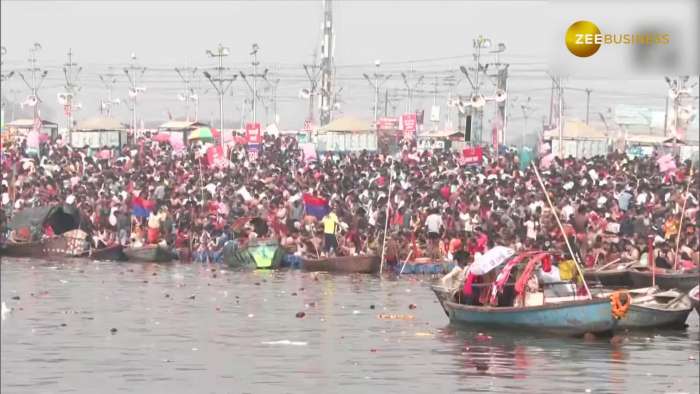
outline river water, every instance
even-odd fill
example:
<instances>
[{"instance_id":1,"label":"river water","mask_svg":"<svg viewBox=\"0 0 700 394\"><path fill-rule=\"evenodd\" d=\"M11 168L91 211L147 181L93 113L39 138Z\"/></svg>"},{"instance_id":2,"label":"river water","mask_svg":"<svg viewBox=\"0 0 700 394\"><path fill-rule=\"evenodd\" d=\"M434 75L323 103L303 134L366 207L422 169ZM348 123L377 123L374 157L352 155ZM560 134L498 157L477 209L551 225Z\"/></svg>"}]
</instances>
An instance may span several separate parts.
<instances>
[{"instance_id":1,"label":"river water","mask_svg":"<svg viewBox=\"0 0 700 394\"><path fill-rule=\"evenodd\" d=\"M590 342L573 338L559 338L501 331L485 332L451 327L429 288L430 278L383 279L365 275L334 276L293 271L273 272L233 272L219 266L98 263L85 261L53 262L3 258L1 269L1 298L10 310L1 324L1 393L105 393L128 392L167 393L281 393L307 392L324 393L492 392L613 393L699 393L699 347L698 314L692 312L686 329L625 334L623 343L614 346L606 338ZM382 320L378 314L412 315L414 320Z\"/></svg>"}]
</instances>

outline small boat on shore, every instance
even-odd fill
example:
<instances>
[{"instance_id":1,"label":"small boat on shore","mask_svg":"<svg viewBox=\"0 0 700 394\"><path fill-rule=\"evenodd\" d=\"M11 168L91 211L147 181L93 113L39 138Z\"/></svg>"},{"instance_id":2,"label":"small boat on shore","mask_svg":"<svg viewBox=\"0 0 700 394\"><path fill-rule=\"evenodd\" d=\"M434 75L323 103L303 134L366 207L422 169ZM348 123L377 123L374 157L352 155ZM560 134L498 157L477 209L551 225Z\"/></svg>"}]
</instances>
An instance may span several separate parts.
<instances>
[{"instance_id":1,"label":"small boat on shore","mask_svg":"<svg viewBox=\"0 0 700 394\"><path fill-rule=\"evenodd\" d=\"M655 275L655 284L661 289L669 290L675 289L686 292L697 286L700 281L700 270L696 269L692 271L676 271L657 268ZM653 284L652 273L649 269L633 269L629 271L631 281L634 288L640 288L651 287Z\"/></svg>"},{"instance_id":2,"label":"small boat on shore","mask_svg":"<svg viewBox=\"0 0 700 394\"><path fill-rule=\"evenodd\" d=\"M117 243L103 248L91 249L88 254L87 257L92 260L107 261L124 261L128 259L124 251L123 245Z\"/></svg>"},{"instance_id":3,"label":"small boat on shore","mask_svg":"<svg viewBox=\"0 0 700 394\"><path fill-rule=\"evenodd\" d=\"M688 295L692 303L698 314L700 314L700 284L692 289L691 289Z\"/></svg>"},{"instance_id":4,"label":"small boat on shore","mask_svg":"<svg viewBox=\"0 0 700 394\"><path fill-rule=\"evenodd\" d=\"M239 248L235 245L235 241L230 241L224 246L223 255L224 262L230 266L240 268L273 269L278 267L285 253L284 249L280 245L278 241L274 239L256 239L249 241L244 247Z\"/></svg>"},{"instance_id":5,"label":"small boat on shore","mask_svg":"<svg viewBox=\"0 0 700 394\"><path fill-rule=\"evenodd\" d=\"M427 258L420 258L412 261L408 261L404 263L399 263L394 266L394 271L398 274L425 274L430 275L441 274L445 274L451 271L454 267L455 263L451 261L437 261Z\"/></svg>"},{"instance_id":6,"label":"small boat on shore","mask_svg":"<svg viewBox=\"0 0 700 394\"><path fill-rule=\"evenodd\" d=\"M139 247L126 247L123 251L129 262L149 262L164 263L171 262L175 256L170 250L160 245L146 245Z\"/></svg>"},{"instance_id":7,"label":"small boat on shore","mask_svg":"<svg viewBox=\"0 0 700 394\"><path fill-rule=\"evenodd\" d=\"M8 240L4 244L0 249L0 255L11 257L18 257L41 258L46 257L43 240L41 241L28 241L24 242Z\"/></svg>"},{"instance_id":8,"label":"small boat on shore","mask_svg":"<svg viewBox=\"0 0 700 394\"><path fill-rule=\"evenodd\" d=\"M301 263L301 269L305 271L321 271L341 273L362 273L375 274L379 272L381 262L379 256L371 255L369 256L347 256L329 257L317 259L303 259Z\"/></svg>"},{"instance_id":9,"label":"small boat on shore","mask_svg":"<svg viewBox=\"0 0 700 394\"><path fill-rule=\"evenodd\" d=\"M615 262L617 263L602 265L604 266L584 269L584 278L589 283L599 283L605 287L626 288L633 286L629 273L629 267L637 263L635 262Z\"/></svg>"},{"instance_id":10,"label":"small boat on shore","mask_svg":"<svg viewBox=\"0 0 700 394\"><path fill-rule=\"evenodd\" d=\"M632 299L626 311L619 319L617 323L617 328L630 329L671 328L684 328L688 316L692 310L692 300L682 292L674 290L662 290L652 287L628 290L624 292ZM613 291L605 291L595 294L597 298L609 299Z\"/></svg>"}]
</instances>

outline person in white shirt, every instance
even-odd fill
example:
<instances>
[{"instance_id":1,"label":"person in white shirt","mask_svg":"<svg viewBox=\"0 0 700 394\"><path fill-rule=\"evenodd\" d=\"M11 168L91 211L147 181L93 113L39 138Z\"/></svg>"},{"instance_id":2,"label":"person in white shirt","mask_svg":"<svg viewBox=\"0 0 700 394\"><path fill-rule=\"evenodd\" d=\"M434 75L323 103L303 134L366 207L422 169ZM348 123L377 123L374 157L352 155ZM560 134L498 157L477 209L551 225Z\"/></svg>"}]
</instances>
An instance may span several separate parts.
<instances>
[{"instance_id":1,"label":"person in white shirt","mask_svg":"<svg viewBox=\"0 0 700 394\"><path fill-rule=\"evenodd\" d=\"M467 271L466 267L469 259L469 255L465 250L460 250L455 253L454 258L456 265L452 270L441 279L441 284L452 293L459 290L466 277Z\"/></svg>"}]
</instances>

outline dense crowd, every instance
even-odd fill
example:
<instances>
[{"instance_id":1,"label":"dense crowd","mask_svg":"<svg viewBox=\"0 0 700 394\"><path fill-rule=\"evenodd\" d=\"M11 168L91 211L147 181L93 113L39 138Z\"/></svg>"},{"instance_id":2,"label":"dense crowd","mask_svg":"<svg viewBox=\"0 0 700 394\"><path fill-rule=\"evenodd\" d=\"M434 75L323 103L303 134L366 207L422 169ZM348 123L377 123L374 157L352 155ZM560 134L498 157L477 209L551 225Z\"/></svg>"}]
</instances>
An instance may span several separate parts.
<instances>
[{"instance_id":1,"label":"dense crowd","mask_svg":"<svg viewBox=\"0 0 700 394\"><path fill-rule=\"evenodd\" d=\"M520 164L517 151L507 151L495 157L485 157L483 165L467 166L460 159L461 152L445 151L417 152L415 146L406 145L396 156L367 152L351 154L325 153L309 163L294 137L266 137L258 157L251 157L242 144L229 148L226 165L212 165L200 141L179 152L146 136L108 155L72 148L58 141L42 144L39 155L28 156L23 144L2 148L2 205L5 216L26 207L63 203L75 204L90 219L94 244L107 245L114 242L136 245L159 242L190 253L198 261L217 261L227 240L242 244L255 237L276 237L290 253L311 256L325 254L380 254L386 238L385 256L390 264L410 259L451 260L462 251L471 257L498 243L519 250L531 248L565 251L563 236L532 168ZM698 189L692 186L686 200L686 186L693 178L689 161L661 173L657 156L631 159L619 152L587 159L557 159L540 168L545 186L577 254L588 265L601 264L615 259L638 260L645 252L651 235L658 266L690 266L698 264ZM307 214L305 195L328 203L328 214L320 218Z\"/></svg>"}]
</instances>

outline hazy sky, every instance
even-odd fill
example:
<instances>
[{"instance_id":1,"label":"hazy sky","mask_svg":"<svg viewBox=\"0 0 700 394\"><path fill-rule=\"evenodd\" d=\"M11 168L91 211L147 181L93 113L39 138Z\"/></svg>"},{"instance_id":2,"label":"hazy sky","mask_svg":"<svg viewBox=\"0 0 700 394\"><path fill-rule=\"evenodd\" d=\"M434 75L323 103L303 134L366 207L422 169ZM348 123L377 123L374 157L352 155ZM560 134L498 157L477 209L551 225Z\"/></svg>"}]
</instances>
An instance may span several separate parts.
<instances>
[{"instance_id":1,"label":"hazy sky","mask_svg":"<svg viewBox=\"0 0 700 394\"><path fill-rule=\"evenodd\" d=\"M230 48L232 54L225 60L232 72L250 72L250 45L255 42L260 46L259 59L263 67L269 67L271 79L279 78L278 109L282 128L300 128L307 113L308 102L297 97L299 89L309 86L301 64L312 62L313 51L319 46L322 1L113 1L35 2L2 0L1 5L1 39L8 52L3 59L3 73L28 67L29 49L35 41L42 44L38 65L50 71L41 93L43 114L49 114L61 124L66 124L55 96L63 86L62 63L66 62L68 47L72 49L75 61L84 67L78 82L83 86L79 99L85 107L75 116L79 119L97 114L99 98L107 94L97 75L111 71L119 74L120 80L114 91L116 97L127 98L127 81L121 69L130 62L130 53L136 53L139 64L147 67L142 84L148 91L140 98L139 113L147 121L166 120L168 110L177 118L184 117L185 106L176 97L184 85L171 67L184 66L212 67L215 63L205 55L205 49L216 47L219 42ZM471 40L480 33L508 46L500 60L511 63L510 97L524 101L529 95L533 99L531 125L540 124L549 107L550 80L546 73L546 51L541 40L547 33L546 23L533 23L546 6L546 2L526 1L365 1L337 0L333 2L336 39L337 86L342 87L343 113L368 118L372 116L373 90L362 77L363 72L373 73L375 59L382 59L381 71L394 75L386 84L397 113L403 112L406 104L400 72L411 69L426 76L414 106L428 110L432 103L435 75L440 78L438 104L442 106L444 122L448 89L441 80L451 72L461 81L454 93L468 94L468 85L458 71L459 64L473 64ZM592 89L591 113L595 114L619 103L637 104L663 108L666 86L660 78L643 80L567 80L567 86ZM217 97L199 71L200 119L218 121ZM243 95L249 95L247 86L239 80L225 102L226 122L239 122ZM567 113L582 118L585 111L585 93L570 90L566 95ZM21 101L29 92L16 74L3 88L4 97ZM516 100L510 125L521 126L522 114ZM122 104L113 114L128 123L128 108ZM258 118L265 120L264 106L259 103ZM274 119L269 107L268 120Z\"/></svg>"}]
</instances>

